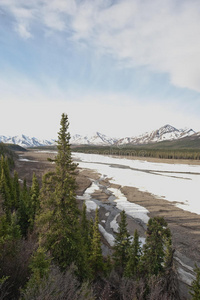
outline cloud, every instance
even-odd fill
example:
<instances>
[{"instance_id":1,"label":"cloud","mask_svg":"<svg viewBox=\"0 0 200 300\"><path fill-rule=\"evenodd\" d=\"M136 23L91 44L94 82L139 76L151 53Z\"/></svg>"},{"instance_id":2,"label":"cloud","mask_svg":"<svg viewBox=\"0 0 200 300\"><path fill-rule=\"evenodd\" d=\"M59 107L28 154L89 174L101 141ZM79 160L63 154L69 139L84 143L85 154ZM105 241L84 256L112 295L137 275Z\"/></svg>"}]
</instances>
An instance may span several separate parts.
<instances>
[{"instance_id":1,"label":"cloud","mask_svg":"<svg viewBox=\"0 0 200 300\"><path fill-rule=\"evenodd\" d=\"M1 0L0 7L12 14L17 23L15 30L24 38L29 38L33 35L33 31L35 24L40 24L41 29L48 30L55 33L62 32L66 37L72 41L86 45L102 55L110 55L118 61L120 67L133 68L142 66L153 72L159 72L168 74L170 80L173 85L183 88L187 88L200 91L200 7L198 1L192 0L162 0L143 1L137 0L121 0L114 2L102 0L91 1L87 0L78 2L74 0L29 0L28 2L25 0Z\"/></svg>"},{"instance_id":2,"label":"cloud","mask_svg":"<svg viewBox=\"0 0 200 300\"><path fill-rule=\"evenodd\" d=\"M89 4L89 14L83 13L81 7L74 18L72 25L75 32L74 38L82 42L86 42L100 51L105 54L109 54L121 61L128 67L133 67L144 66L154 72L161 72L169 74L171 82L175 85L184 88L188 88L200 91L200 40L199 36L200 32L199 5L194 1L187 1L177 2L170 0L161 1L157 0L151 1L120 1L109 7L97 9L95 5ZM81 30L81 25L77 26L75 24L83 24L86 30ZM84 24L88 24L87 28Z\"/></svg>"},{"instance_id":3,"label":"cloud","mask_svg":"<svg viewBox=\"0 0 200 300\"><path fill-rule=\"evenodd\" d=\"M32 37L32 35L25 24L21 23L20 23L18 24L17 25L17 26L15 30L17 31L22 38L27 39Z\"/></svg>"}]
</instances>

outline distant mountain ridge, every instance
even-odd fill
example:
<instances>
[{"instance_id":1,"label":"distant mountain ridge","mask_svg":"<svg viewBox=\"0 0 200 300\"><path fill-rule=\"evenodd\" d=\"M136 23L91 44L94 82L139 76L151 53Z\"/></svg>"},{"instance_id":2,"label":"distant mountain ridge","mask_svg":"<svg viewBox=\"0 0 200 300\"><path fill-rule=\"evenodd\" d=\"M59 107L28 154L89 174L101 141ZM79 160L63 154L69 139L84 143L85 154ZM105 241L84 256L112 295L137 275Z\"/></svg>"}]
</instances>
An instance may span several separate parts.
<instances>
[{"instance_id":1,"label":"distant mountain ridge","mask_svg":"<svg viewBox=\"0 0 200 300\"><path fill-rule=\"evenodd\" d=\"M163 141L167 141L178 140L186 137L199 136L200 132L196 132L192 129L178 129L168 124L158 129L148 133L148 132L138 136L119 138L120 139L109 137L99 132L94 133L93 135L89 136L88 135L84 136L77 134L72 136L70 141L72 145L88 145L107 146L111 145L120 146L128 144L135 145L139 145L146 144L155 143ZM8 137L3 135L0 136L0 142L13 144L17 144L21 146L26 148L31 147L46 146L55 145L55 139L48 140L44 140L38 139L34 137L29 137L23 134L21 135L12 137Z\"/></svg>"},{"instance_id":2,"label":"distant mountain ridge","mask_svg":"<svg viewBox=\"0 0 200 300\"><path fill-rule=\"evenodd\" d=\"M70 142L72 143L70 144L81 145L101 145L113 145L117 143L118 141L119 140L115 138L111 138L105 135L98 132L97 132L90 136L86 135L87 136L76 135L72 136Z\"/></svg>"},{"instance_id":3,"label":"distant mountain ridge","mask_svg":"<svg viewBox=\"0 0 200 300\"><path fill-rule=\"evenodd\" d=\"M155 143L168 140L177 140L186 137L190 136L196 133L193 129L187 129L189 128L183 129L178 129L168 124L160 128L149 133L147 132L141 135L133 137L129 137L123 138L118 140L117 144L119 145L128 144L138 145L143 144Z\"/></svg>"},{"instance_id":4,"label":"distant mountain ridge","mask_svg":"<svg viewBox=\"0 0 200 300\"><path fill-rule=\"evenodd\" d=\"M51 139L52 140L44 140L38 139L34 137L29 137L25 135L21 134L23 135L13 136L14 137L8 136L9 137L2 135L0 137L0 142L12 144L16 144L22 147L26 148L30 147L47 146L55 144L55 140Z\"/></svg>"}]
</instances>

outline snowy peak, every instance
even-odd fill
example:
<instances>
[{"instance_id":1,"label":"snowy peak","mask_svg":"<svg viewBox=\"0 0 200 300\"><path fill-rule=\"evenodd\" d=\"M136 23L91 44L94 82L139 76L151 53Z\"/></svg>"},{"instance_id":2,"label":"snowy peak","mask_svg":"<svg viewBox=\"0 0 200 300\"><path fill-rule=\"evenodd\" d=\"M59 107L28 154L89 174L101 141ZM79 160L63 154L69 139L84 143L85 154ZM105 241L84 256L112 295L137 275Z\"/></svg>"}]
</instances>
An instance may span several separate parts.
<instances>
[{"instance_id":1,"label":"snowy peak","mask_svg":"<svg viewBox=\"0 0 200 300\"><path fill-rule=\"evenodd\" d=\"M70 139L71 144L78 145L103 145L112 145L116 143L117 141L117 139L113 138L111 138L105 135L100 133L101 132L97 132L90 136L86 135L87 136L82 136L77 134L71 137L71 141Z\"/></svg>"},{"instance_id":2,"label":"snowy peak","mask_svg":"<svg viewBox=\"0 0 200 300\"><path fill-rule=\"evenodd\" d=\"M164 126L157 130L156 131L157 135L159 136L167 133L178 132L179 132L179 130L172 126L168 124Z\"/></svg>"},{"instance_id":3,"label":"snowy peak","mask_svg":"<svg viewBox=\"0 0 200 300\"><path fill-rule=\"evenodd\" d=\"M0 138L0 142L6 143L15 144L19 145L25 148L29 147L40 146L51 145L55 144L55 141L53 140L47 141L49 140L40 140L34 137L29 137L23 134L22 135L12 136L14 137L8 136L8 137L1 135Z\"/></svg>"},{"instance_id":4,"label":"snowy peak","mask_svg":"<svg viewBox=\"0 0 200 300\"><path fill-rule=\"evenodd\" d=\"M175 140L183 138L195 134L195 132L191 129L185 128L187 129L178 129L168 124L160 128L149 133L148 132L136 137L129 137L123 138L118 141L118 145L128 144L127 143L135 145L142 144L154 143L169 140Z\"/></svg>"},{"instance_id":5,"label":"snowy peak","mask_svg":"<svg viewBox=\"0 0 200 300\"><path fill-rule=\"evenodd\" d=\"M74 145L97 145L101 146L112 145L116 143L118 139L111 138L106 136L106 135L99 133L101 132L97 132L90 136L82 136L78 134L72 136L70 140L70 143ZM0 142L7 143L16 144L21 146L25 148L32 147L46 146L55 145L55 140L41 140L34 137L29 137L23 134L22 135L14 136L13 137L9 136L7 137L3 135L0 136Z\"/></svg>"},{"instance_id":6,"label":"snowy peak","mask_svg":"<svg viewBox=\"0 0 200 300\"><path fill-rule=\"evenodd\" d=\"M178 129L168 124L160 128L149 133L147 132L141 135L132 137L126 137L119 139L109 137L99 132L96 132L90 136L88 135L83 136L78 134L72 136L70 142L73 145L86 145L107 146L111 146L113 145L118 146L127 144L138 145L153 143L169 140L175 140L191 136L199 136L200 132L196 133L191 129L186 128L184 129ZM30 147L46 146L55 145L55 140L51 139L52 140L41 140L34 137L29 137L24 134L12 137L9 136L7 137L3 135L0 136L0 142L7 143L17 144L25 148Z\"/></svg>"}]
</instances>

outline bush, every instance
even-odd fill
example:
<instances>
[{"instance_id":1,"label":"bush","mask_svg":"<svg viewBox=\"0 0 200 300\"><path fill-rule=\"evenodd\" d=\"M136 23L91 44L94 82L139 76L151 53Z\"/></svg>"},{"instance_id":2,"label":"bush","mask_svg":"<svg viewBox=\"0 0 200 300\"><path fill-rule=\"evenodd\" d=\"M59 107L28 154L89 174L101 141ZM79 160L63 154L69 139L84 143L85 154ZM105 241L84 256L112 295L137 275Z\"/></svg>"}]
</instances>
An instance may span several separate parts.
<instances>
[{"instance_id":1,"label":"bush","mask_svg":"<svg viewBox=\"0 0 200 300\"><path fill-rule=\"evenodd\" d=\"M75 270L75 266L72 266L63 274L57 267L53 266L49 274L48 278L44 277L41 281L39 286L35 287L32 285L23 292L20 299L23 300L46 300L44 299L53 300L95 300L92 290L87 283L81 285L77 279L74 274Z\"/></svg>"}]
</instances>

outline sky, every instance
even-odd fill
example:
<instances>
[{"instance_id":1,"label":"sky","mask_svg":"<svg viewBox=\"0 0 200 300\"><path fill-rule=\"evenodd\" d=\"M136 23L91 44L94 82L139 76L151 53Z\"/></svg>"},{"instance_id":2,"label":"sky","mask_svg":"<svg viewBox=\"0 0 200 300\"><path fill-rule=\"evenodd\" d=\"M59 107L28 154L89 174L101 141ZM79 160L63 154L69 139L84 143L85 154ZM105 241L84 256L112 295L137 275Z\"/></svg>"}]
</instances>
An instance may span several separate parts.
<instances>
[{"instance_id":1,"label":"sky","mask_svg":"<svg viewBox=\"0 0 200 300\"><path fill-rule=\"evenodd\" d=\"M56 138L60 125L60 119L63 112L68 114L71 134L92 134L97 131L112 137L133 136L159 128L165 124L169 124L177 128L192 127L196 132L200 130L200 0L65 0L0 0L0 135L14 135L23 134L45 139Z\"/></svg>"}]
</instances>

